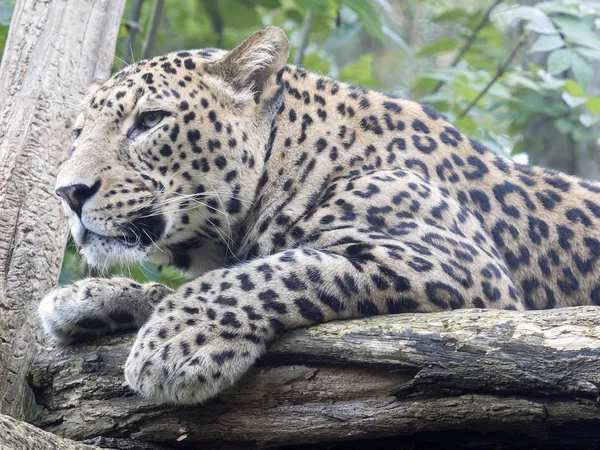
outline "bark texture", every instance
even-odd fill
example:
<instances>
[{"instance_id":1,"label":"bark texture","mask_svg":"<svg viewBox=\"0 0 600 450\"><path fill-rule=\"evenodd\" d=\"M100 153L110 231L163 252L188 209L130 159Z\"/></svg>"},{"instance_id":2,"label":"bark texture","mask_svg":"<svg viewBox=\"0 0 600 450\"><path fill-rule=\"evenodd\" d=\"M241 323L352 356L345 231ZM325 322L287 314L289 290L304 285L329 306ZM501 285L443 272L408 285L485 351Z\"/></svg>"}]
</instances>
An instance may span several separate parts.
<instances>
[{"instance_id":1,"label":"bark texture","mask_svg":"<svg viewBox=\"0 0 600 450\"><path fill-rule=\"evenodd\" d=\"M46 349L36 358L30 377L38 403L45 407L34 423L41 428L64 437L80 440L100 436L178 448L258 447L382 438L411 439L411 446L395 448L432 448L414 446L414 442L428 442L450 448L449 439L468 443L501 442L545 448L598 448L600 444L600 308L583 307L525 313L490 310L461 310L450 313L394 315L331 323L293 332L271 348L268 354L239 384L212 401L198 407L174 408L153 405L132 393L123 382L122 368L134 336L112 336L99 342Z\"/></svg>"},{"instance_id":2,"label":"bark texture","mask_svg":"<svg viewBox=\"0 0 600 450\"><path fill-rule=\"evenodd\" d=\"M28 367L36 352L40 334L36 316L32 313L40 298L57 282L67 235L66 222L54 192L55 177L59 163L68 143L74 116L78 113L80 100L94 81L101 82L109 77L118 30L125 0L20 0L16 4L0 71L0 412L18 419L28 419L33 396L25 384Z\"/></svg>"},{"instance_id":3,"label":"bark texture","mask_svg":"<svg viewBox=\"0 0 600 450\"><path fill-rule=\"evenodd\" d=\"M99 448L88 445L78 443L62 438L41 430L24 422L19 421L8 416L0 414L0 429L3 433L0 437L0 448L14 450L93 450Z\"/></svg>"}]
</instances>

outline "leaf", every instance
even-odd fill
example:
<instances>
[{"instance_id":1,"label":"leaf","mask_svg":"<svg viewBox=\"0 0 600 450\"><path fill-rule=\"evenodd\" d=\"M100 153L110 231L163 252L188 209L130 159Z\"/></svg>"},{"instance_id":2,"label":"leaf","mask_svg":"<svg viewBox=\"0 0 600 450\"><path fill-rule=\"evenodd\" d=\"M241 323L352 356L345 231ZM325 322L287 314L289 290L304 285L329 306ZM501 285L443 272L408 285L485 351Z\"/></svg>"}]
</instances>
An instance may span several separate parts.
<instances>
[{"instance_id":1,"label":"leaf","mask_svg":"<svg viewBox=\"0 0 600 450\"><path fill-rule=\"evenodd\" d=\"M435 54L443 52L447 52L456 49L457 45L456 39L441 39L421 49L416 55L422 56L426 56Z\"/></svg>"},{"instance_id":2,"label":"leaf","mask_svg":"<svg viewBox=\"0 0 600 450\"><path fill-rule=\"evenodd\" d=\"M575 3L570 5L565 2L561 1L547 1L536 4L536 7L548 14L554 13L558 13L578 17L584 17L587 13Z\"/></svg>"},{"instance_id":3,"label":"leaf","mask_svg":"<svg viewBox=\"0 0 600 450\"><path fill-rule=\"evenodd\" d=\"M546 14L538 8L524 5L519 5L517 6L506 6L499 8L494 13L494 19L502 25L510 25L514 26L518 21L523 20L528 22L525 27L527 29L542 34L557 34L556 28Z\"/></svg>"},{"instance_id":4,"label":"leaf","mask_svg":"<svg viewBox=\"0 0 600 450\"><path fill-rule=\"evenodd\" d=\"M539 70L535 73L543 80L545 88L553 90L560 88L564 86L565 82L564 80L555 78L549 73L543 70Z\"/></svg>"},{"instance_id":5,"label":"leaf","mask_svg":"<svg viewBox=\"0 0 600 450\"><path fill-rule=\"evenodd\" d=\"M600 122L600 115L581 114L579 117L579 120L581 124L588 128Z\"/></svg>"},{"instance_id":6,"label":"leaf","mask_svg":"<svg viewBox=\"0 0 600 450\"><path fill-rule=\"evenodd\" d=\"M507 73L506 76L507 83L512 86L519 86L539 92L541 89L539 85L535 82L526 76L516 73Z\"/></svg>"},{"instance_id":7,"label":"leaf","mask_svg":"<svg viewBox=\"0 0 600 450\"><path fill-rule=\"evenodd\" d=\"M587 58L598 60L600 60L600 48L589 48L581 46L577 46L576 48L575 46L575 51L581 55Z\"/></svg>"},{"instance_id":8,"label":"leaf","mask_svg":"<svg viewBox=\"0 0 600 450\"><path fill-rule=\"evenodd\" d=\"M479 126L468 116L464 116L455 122L457 128L461 131L467 135L474 135L477 133Z\"/></svg>"},{"instance_id":9,"label":"leaf","mask_svg":"<svg viewBox=\"0 0 600 450\"><path fill-rule=\"evenodd\" d=\"M571 70L577 82L582 85L584 89L588 87L591 83L593 78L594 71L593 67L591 63L588 59L583 58L580 54L576 53L571 53Z\"/></svg>"},{"instance_id":10,"label":"leaf","mask_svg":"<svg viewBox=\"0 0 600 450\"><path fill-rule=\"evenodd\" d=\"M566 92L562 92L561 96L565 102L569 107L574 108L578 107L586 103L588 98L584 97L576 97L571 95Z\"/></svg>"},{"instance_id":11,"label":"leaf","mask_svg":"<svg viewBox=\"0 0 600 450\"><path fill-rule=\"evenodd\" d=\"M462 8L456 8L447 10L433 18L433 21L439 23L453 23L461 21L470 16L469 12Z\"/></svg>"},{"instance_id":12,"label":"leaf","mask_svg":"<svg viewBox=\"0 0 600 450\"><path fill-rule=\"evenodd\" d=\"M592 25L586 21L570 17L554 17L553 22L557 25L564 36L566 41L575 43L594 49L600 48L600 36L592 30Z\"/></svg>"},{"instance_id":13,"label":"leaf","mask_svg":"<svg viewBox=\"0 0 600 450\"><path fill-rule=\"evenodd\" d=\"M584 95L584 91L582 87L573 80L571 79L565 79L563 88L567 93L573 96L582 96Z\"/></svg>"},{"instance_id":14,"label":"leaf","mask_svg":"<svg viewBox=\"0 0 600 450\"><path fill-rule=\"evenodd\" d=\"M340 3L345 5L358 14L360 21L366 28L370 35L382 41L384 40L384 35L382 29L382 25L378 11L372 6L370 2L363 0L341 0Z\"/></svg>"},{"instance_id":15,"label":"leaf","mask_svg":"<svg viewBox=\"0 0 600 450\"><path fill-rule=\"evenodd\" d=\"M596 115L600 115L600 97L588 96L585 105L589 111Z\"/></svg>"},{"instance_id":16,"label":"leaf","mask_svg":"<svg viewBox=\"0 0 600 450\"><path fill-rule=\"evenodd\" d=\"M565 134L569 133L573 130L574 126L574 124L569 120L563 117L561 117L554 122L554 124L556 128L561 134Z\"/></svg>"},{"instance_id":17,"label":"leaf","mask_svg":"<svg viewBox=\"0 0 600 450\"><path fill-rule=\"evenodd\" d=\"M413 83L412 90L416 92L429 92L433 90L437 85L438 81L428 77L420 77Z\"/></svg>"},{"instance_id":18,"label":"leaf","mask_svg":"<svg viewBox=\"0 0 600 450\"><path fill-rule=\"evenodd\" d=\"M452 104L454 100L454 97L445 92L439 92L427 95L418 100L422 103L427 104L435 104L437 105L441 103L445 103Z\"/></svg>"},{"instance_id":19,"label":"leaf","mask_svg":"<svg viewBox=\"0 0 600 450\"><path fill-rule=\"evenodd\" d=\"M563 39L558 35L540 35L539 37L528 51L528 53L541 52L545 52L555 50L561 48L565 46Z\"/></svg>"},{"instance_id":20,"label":"leaf","mask_svg":"<svg viewBox=\"0 0 600 450\"><path fill-rule=\"evenodd\" d=\"M338 76L341 81L369 88L380 88L380 82L373 74L372 68L373 64L373 55L370 53L364 53L356 62L347 65L340 70Z\"/></svg>"},{"instance_id":21,"label":"leaf","mask_svg":"<svg viewBox=\"0 0 600 450\"><path fill-rule=\"evenodd\" d=\"M549 72L553 75L559 74L567 70L571 65L571 60L569 51L565 49L560 49L551 53L548 58L547 65L548 72Z\"/></svg>"},{"instance_id":22,"label":"leaf","mask_svg":"<svg viewBox=\"0 0 600 450\"><path fill-rule=\"evenodd\" d=\"M410 55L414 55L412 49L408 43L397 33L395 32L389 27L384 23L382 26L382 31L387 38L391 39L391 41L395 43L407 53Z\"/></svg>"}]
</instances>

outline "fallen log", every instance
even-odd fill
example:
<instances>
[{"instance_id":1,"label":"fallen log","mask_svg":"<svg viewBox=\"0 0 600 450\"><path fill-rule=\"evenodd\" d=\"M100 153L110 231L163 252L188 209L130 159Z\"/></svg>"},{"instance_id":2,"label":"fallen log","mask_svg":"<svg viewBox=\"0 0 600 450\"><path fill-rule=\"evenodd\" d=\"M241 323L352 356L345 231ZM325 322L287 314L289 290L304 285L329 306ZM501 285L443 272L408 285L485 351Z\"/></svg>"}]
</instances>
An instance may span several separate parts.
<instances>
[{"instance_id":1,"label":"fallen log","mask_svg":"<svg viewBox=\"0 0 600 450\"><path fill-rule=\"evenodd\" d=\"M181 448L258 447L307 444L393 437L418 449L414 442L445 443L444 448L461 448L462 443L491 442L550 448L598 448L600 441L600 307L579 307L542 311L518 312L491 310L461 310L450 313L394 315L331 323L296 331L283 338L238 385L213 400L196 407L159 407L132 393L124 382L122 369L134 336L122 335L71 347L50 347L37 356L30 373L30 383L43 409L33 424L65 438L83 440L98 436Z\"/></svg>"}]
</instances>

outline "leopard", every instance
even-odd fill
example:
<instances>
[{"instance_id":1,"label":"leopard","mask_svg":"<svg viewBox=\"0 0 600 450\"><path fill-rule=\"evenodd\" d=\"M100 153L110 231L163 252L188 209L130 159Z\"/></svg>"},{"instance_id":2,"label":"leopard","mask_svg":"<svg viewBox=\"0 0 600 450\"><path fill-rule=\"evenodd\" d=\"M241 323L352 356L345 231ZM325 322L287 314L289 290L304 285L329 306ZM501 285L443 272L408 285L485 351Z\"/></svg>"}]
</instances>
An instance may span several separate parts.
<instances>
[{"instance_id":1,"label":"leopard","mask_svg":"<svg viewBox=\"0 0 600 450\"><path fill-rule=\"evenodd\" d=\"M288 331L325 322L386 314L439 312L463 308L485 308L522 311L583 305L600 305L600 184L553 170L518 163L491 151L459 130L432 107L370 89L354 86L288 63L290 44L281 28L268 27L249 36L233 50L206 49L175 52L137 62L121 70L91 94L73 128L74 140L57 175L56 190L69 217L72 236L88 264L102 269L116 264L148 261L181 269L191 280L176 290L154 282L138 283L128 278L88 278L50 291L38 306L41 324L52 339L67 344L112 333L138 330L123 371L131 390L158 404L200 404L235 384L278 339Z\"/></svg>"}]
</instances>

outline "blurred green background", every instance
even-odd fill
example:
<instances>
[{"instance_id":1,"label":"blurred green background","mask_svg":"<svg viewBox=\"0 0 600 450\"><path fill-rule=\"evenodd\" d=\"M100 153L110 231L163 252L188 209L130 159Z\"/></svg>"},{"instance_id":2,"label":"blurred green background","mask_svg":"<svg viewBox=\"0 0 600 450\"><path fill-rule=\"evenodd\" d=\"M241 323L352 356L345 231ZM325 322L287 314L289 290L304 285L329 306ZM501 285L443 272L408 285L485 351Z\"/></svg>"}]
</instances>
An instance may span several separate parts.
<instances>
[{"instance_id":1,"label":"blurred green background","mask_svg":"<svg viewBox=\"0 0 600 450\"><path fill-rule=\"evenodd\" d=\"M268 25L278 25L286 31L293 47L290 62L350 83L380 90L433 105L467 134L478 139L494 151L517 160L555 168L587 178L600 179L600 34L600 2L567 0L545 1L449 0L128 0L121 27L114 67L115 72L126 63L175 50L208 47L232 48L249 34ZM157 280L175 287L187 280L174 269L165 268L160 272L149 263L141 266L116 268L104 275L122 274L141 281ZM69 245L66 251L60 282L64 283L96 273L85 266L74 247ZM0 50L4 47L14 1L0 0Z\"/></svg>"}]
</instances>

